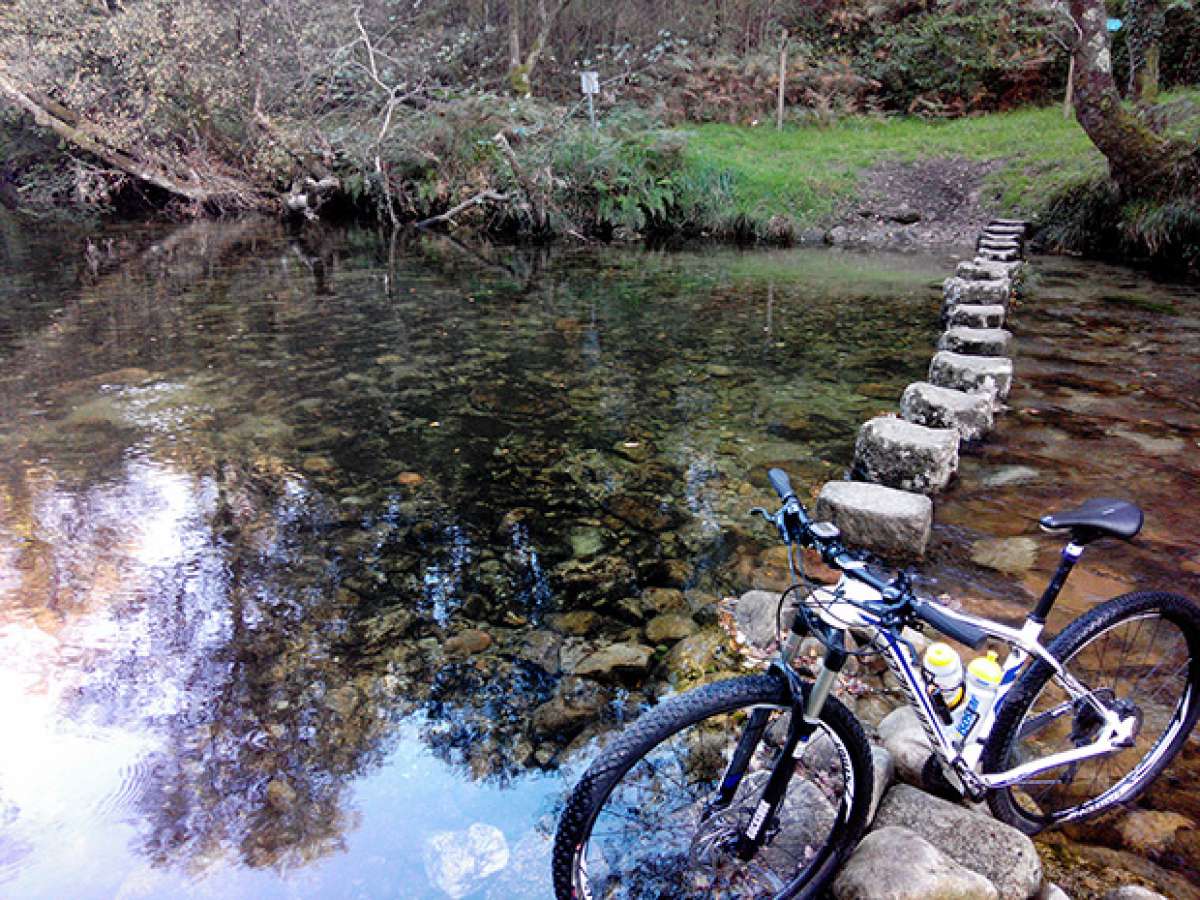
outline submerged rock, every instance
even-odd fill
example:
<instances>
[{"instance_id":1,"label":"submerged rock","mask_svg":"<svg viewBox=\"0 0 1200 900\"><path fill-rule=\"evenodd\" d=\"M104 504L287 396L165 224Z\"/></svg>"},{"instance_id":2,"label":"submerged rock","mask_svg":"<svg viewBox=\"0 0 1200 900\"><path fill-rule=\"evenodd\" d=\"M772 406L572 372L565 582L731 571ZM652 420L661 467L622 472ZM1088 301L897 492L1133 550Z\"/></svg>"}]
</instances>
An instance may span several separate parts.
<instances>
[{"instance_id":1,"label":"submerged rock","mask_svg":"<svg viewBox=\"0 0 1200 900\"><path fill-rule=\"evenodd\" d=\"M1011 537L1007 538L991 538L978 541L972 546L970 553L972 561L982 566L1008 574L1019 574L1031 570L1036 563L1039 545L1035 539L1028 537Z\"/></svg>"},{"instance_id":2,"label":"submerged rock","mask_svg":"<svg viewBox=\"0 0 1200 900\"><path fill-rule=\"evenodd\" d=\"M480 653L489 648L494 640L487 632L477 629L467 629L449 638L443 645L443 649L447 656L458 657L462 658Z\"/></svg>"},{"instance_id":3,"label":"submerged rock","mask_svg":"<svg viewBox=\"0 0 1200 900\"><path fill-rule=\"evenodd\" d=\"M551 628L563 634L578 636L586 636L594 633L600 629L605 621L604 617L595 612L584 610L579 610L570 612L550 615L547 620Z\"/></svg>"},{"instance_id":4,"label":"submerged rock","mask_svg":"<svg viewBox=\"0 0 1200 900\"><path fill-rule=\"evenodd\" d=\"M537 735L570 737L579 731L587 724L599 718L609 701L609 693L596 682L569 674L561 680L552 698L535 709L531 718L532 729Z\"/></svg>"},{"instance_id":5,"label":"submerged rock","mask_svg":"<svg viewBox=\"0 0 1200 900\"><path fill-rule=\"evenodd\" d=\"M535 630L524 635L515 649L515 656L533 664L552 675L558 674L560 670L559 654L564 640L560 635L548 630Z\"/></svg>"},{"instance_id":6,"label":"submerged rock","mask_svg":"<svg viewBox=\"0 0 1200 900\"><path fill-rule=\"evenodd\" d=\"M700 678L713 669L722 661L730 643L724 632L717 628L708 628L682 640L671 649L663 661L663 665L671 677L687 682Z\"/></svg>"},{"instance_id":7,"label":"submerged rock","mask_svg":"<svg viewBox=\"0 0 1200 900\"><path fill-rule=\"evenodd\" d=\"M640 645L619 643L610 645L586 656L575 665L574 674L609 681L640 677L648 673L653 652L652 648Z\"/></svg>"},{"instance_id":8,"label":"submerged rock","mask_svg":"<svg viewBox=\"0 0 1200 900\"><path fill-rule=\"evenodd\" d=\"M673 643L690 636L698 631L698 626L691 617L680 613L667 613L655 617L648 622L645 629L646 639L653 644Z\"/></svg>"},{"instance_id":9,"label":"submerged rock","mask_svg":"<svg viewBox=\"0 0 1200 900\"><path fill-rule=\"evenodd\" d=\"M642 592L640 600L640 607L646 615L659 615L684 609L686 605L686 598L682 591L672 588L648 588Z\"/></svg>"}]
</instances>

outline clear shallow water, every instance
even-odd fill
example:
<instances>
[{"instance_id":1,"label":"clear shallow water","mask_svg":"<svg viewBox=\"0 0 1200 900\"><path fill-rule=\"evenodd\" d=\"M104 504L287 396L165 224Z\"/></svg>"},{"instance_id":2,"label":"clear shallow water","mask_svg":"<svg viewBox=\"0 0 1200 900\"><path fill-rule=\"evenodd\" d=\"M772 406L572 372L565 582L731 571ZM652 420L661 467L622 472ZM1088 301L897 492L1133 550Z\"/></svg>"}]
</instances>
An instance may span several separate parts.
<instances>
[{"instance_id":1,"label":"clear shallow water","mask_svg":"<svg viewBox=\"0 0 1200 900\"><path fill-rule=\"evenodd\" d=\"M28 896L441 896L547 896L546 842L584 724L535 729L532 715L554 695L564 667L587 651L641 635L640 592L656 587L711 633L715 597L735 589L768 537L748 531L745 508L765 498L765 466L783 462L814 483L845 468L856 423L923 369L935 325L931 286L946 267L936 258L813 253L594 251L476 255L440 238L391 247L362 232L303 241L257 225L198 226L162 236L127 230L96 237L23 234L7 247L0 333L0 699L9 739L0 750L0 881L6 894ZM592 718L611 723L672 681L661 647L646 673L601 685ZM584 628L554 619L562 610L600 611ZM487 879L446 875L463 858ZM460 635L489 646L455 647Z\"/></svg>"},{"instance_id":2,"label":"clear shallow water","mask_svg":"<svg viewBox=\"0 0 1200 900\"><path fill-rule=\"evenodd\" d=\"M391 245L364 231L293 239L267 226L198 225L165 235L119 230L98 237L6 231L0 290L0 710L12 739L0 746L0 893L25 896L442 896L547 897L546 849L556 804L581 762L588 737L679 682L696 658L711 670L735 664L718 649L716 598L779 582L778 558L744 511L768 500L765 469L781 464L812 488L845 470L859 422L894 405L904 385L923 375L937 330L938 287L953 257L801 251L587 249L549 253L468 249L441 238ZM1055 309L1019 317L1018 394L996 440L965 461L963 482L940 504L933 556L924 569L934 589L963 590L970 605L1016 616L1055 551L1045 543L1002 576L972 560L980 541L1028 532L1031 516L1132 472L1120 486L1171 518L1139 551L1118 551L1115 569L1089 568L1064 607L1082 608L1095 593L1169 574L1194 583L1196 558L1194 492L1196 292L1153 285L1135 274L1053 261ZM583 658L617 642L653 645L646 666L585 684L582 718L555 702ZM1158 351L1162 390L1128 395L1122 372L1144 369L1145 353L1120 338L1131 316ZM665 611L691 621L690 658L646 638L646 622ZM1103 328L1112 329L1092 386L1063 376ZM1174 424L1120 426L1161 441L1149 445L1111 430L1111 412ZM1014 460L1030 470L1019 483L985 483Z\"/></svg>"}]
</instances>

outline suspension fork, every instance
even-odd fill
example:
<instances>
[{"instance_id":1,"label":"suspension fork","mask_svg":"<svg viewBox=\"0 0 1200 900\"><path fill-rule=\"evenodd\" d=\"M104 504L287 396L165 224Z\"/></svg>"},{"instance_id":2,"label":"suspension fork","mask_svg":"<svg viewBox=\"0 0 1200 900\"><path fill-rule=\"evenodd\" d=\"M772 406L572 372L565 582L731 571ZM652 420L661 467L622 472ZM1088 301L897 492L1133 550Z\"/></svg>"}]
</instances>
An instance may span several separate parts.
<instances>
[{"instance_id":1,"label":"suspension fork","mask_svg":"<svg viewBox=\"0 0 1200 900\"><path fill-rule=\"evenodd\" d=\"M736 853L745 862L755 857L777 817L779 808L805 748L818 727L821 711L847 659L843 632L831 630L826 634L827 650L821 670L811 687L803 686L798 691L799 680L789 667L783 667L793 685L794 702L786 741L772 768L770 776L752 816L744 831L739 835ZM756 747L765 726L769 710L755 710L764 714L750 753ZM735 753L735 760L741 754L748 735L755 723L753 717ZM749 760L748 752L741 764L743 773ZM803 707L798 701L803 698Z\"/></svg>"}]
</instances>

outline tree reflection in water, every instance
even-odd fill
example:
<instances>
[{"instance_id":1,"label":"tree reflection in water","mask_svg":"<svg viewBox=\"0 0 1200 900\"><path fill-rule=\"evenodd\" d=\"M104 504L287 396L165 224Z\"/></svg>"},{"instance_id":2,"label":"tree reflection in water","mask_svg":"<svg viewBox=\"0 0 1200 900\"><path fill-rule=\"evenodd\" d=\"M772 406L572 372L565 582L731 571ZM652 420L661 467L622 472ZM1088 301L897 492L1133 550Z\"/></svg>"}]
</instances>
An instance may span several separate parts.
<instances>
[{"instance_id":1,"label":"tree reflection in water","mask_svg":"<svg viewBox=\"0 0 1200 900\"><path fill-rule=\"evenodd\" d=\"M289 237L256 223L190 226L152 244L136 231L107 244L62 308L6 315L0 337L0 681L8 721L23 723L21 743L0 749L0 822L18 822L0 844L0 877L30 866L24 835L70 818L94 848L70 872L102 871L122 822L134 822L138 853L154 867L213 873L236 864L289 872L346 848L359 814L353 791L413 734L462 781L501 787L555 768L601 724L669 686L659 651L643 669L589 681L560 675L611 642L642 643L645 620L683 604L709 639L712 595L729 584L719 565L762 547L746 534L721 535L754 497L744 473L765 458L824 474L846 449L842 437L875 400L833 401L845 378L906 377L906 345L927 342L922 318L898 326L885 304L864 305L859 317L803 294L773 337L811 350L811 368L835 379L806 444L801 421L776 440L763 417L779 396L816 403L813 384L796 381L793 358L764 353L755 304L676 267L665 273L616 271L597 311L608 262L549 270L543 254L520 255L499 274L436 238L400 248L360 234ZM766 438L744 448L714 426L743 419ZM558 784L534 788L519 818L527 831ZM880 341L888 341L870 367L845 351L846 341ZM753 358L764 370L745 379L720 360ZM919 273L905 302L921 304L928 273ZM639 607L642 588L657 588L661 610ZM38 774L40 759L54 759L60 785ZM93 786L84 785L88 765L70 753L94 753ZM553 619L562 610L586 614L567 625ZM546 875L533 861L535 894Z\"/></svg>"}]
</instances>

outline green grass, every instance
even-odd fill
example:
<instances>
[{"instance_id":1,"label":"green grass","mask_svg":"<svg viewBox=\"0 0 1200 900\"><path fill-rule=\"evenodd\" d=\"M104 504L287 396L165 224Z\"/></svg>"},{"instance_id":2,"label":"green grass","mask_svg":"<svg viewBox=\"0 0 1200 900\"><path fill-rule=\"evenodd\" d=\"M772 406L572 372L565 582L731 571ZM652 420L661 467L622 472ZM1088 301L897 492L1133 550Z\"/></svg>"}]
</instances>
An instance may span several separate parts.
<instances>
[{"instance_id":1,"label":"green grass","mask_svg":"<svg viewBox=\"0 0 1200 900\"><path fill-rule=\"evenodd\" d=\"M752 223L764 223L774 216L782 216L802 227L821 224L840 202L855 195L860 173L881 162L953 157L1001 163L985 182L985 199L998 212L1033 214L1043 208L1048 198L1071 185L1103 175L1106 163L1073 118L1065 118L1059 106L932 122L914 118L853 118L828 126L788 126L781 132L767 125L754 128L714 124L689 127L685 164L697 172L726 173L733 183L734 214ZM1171 132L1200 134L1200 117L1173 124ZM1200 103L1200 91L1179 91L1164 97L1163 104L1184 100Z\"/></svg>"}]
</instances>

